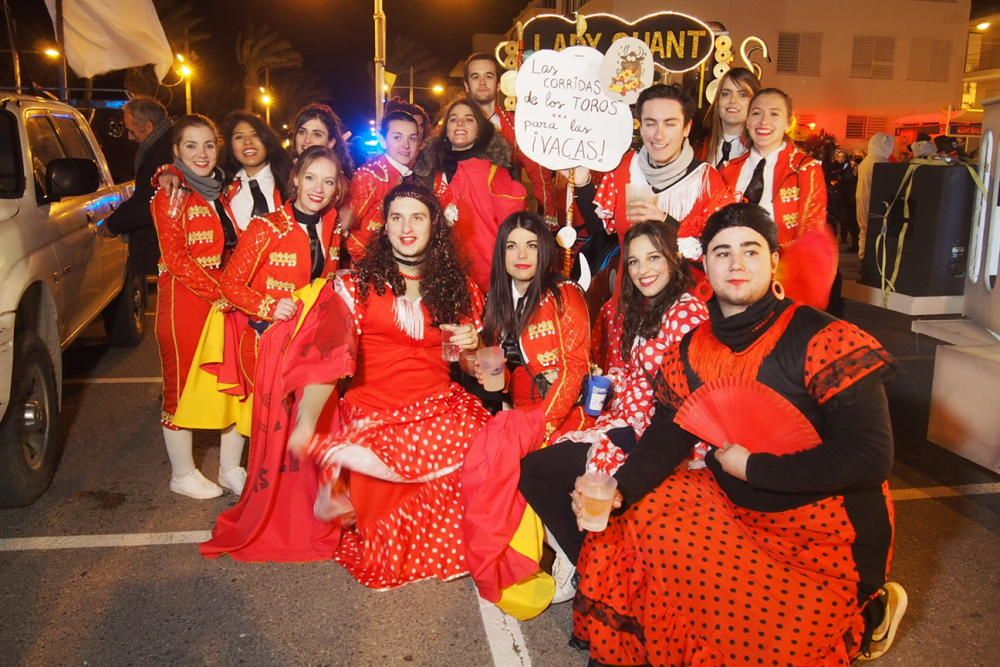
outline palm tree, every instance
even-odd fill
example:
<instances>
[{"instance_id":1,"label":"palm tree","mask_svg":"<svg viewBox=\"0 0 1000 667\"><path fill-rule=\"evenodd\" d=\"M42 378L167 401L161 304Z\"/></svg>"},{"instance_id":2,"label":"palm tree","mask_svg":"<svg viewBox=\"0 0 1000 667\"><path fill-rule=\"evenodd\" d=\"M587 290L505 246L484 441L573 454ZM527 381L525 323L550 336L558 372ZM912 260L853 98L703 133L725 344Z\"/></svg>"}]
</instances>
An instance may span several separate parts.
<instances>
[{"instance_id":1,"label":"palm tree","mask_svg":"<svg viewBox=\"0 0 1000 667\"><path fill-rule=\"evenodd\" d=\"M276 106L278 110L278 116L290 122L290 117L296 110L309 103L315 101L332 102L333 95L331 90L321 78L313 72L306 70L285 73L274 86L275 90Z\"/></svg>"},{"instance_id":2,"label":"palm tree","mask_svg":"<svg viewBox=\"0 0 1000 667\"><path fill-rule=\"evenodd\" d=\"M266 27L256 27L251 23L237 38L236 47L237 59L245 71L244 86L244 108L250 112L253 108L253 102L266 71L281 69L296 69L301 67L303 62L302 56L293 48L288 40Z\"/></svg>"},{"instance_id":3,"label":"palm tree","mask_svg":"<svg viewBox=\"0 0 1000 667\"><path fill-rule=\"evenodd\" d=\"M410 68L413 67L413 82L415 86L427 86L432 78L438 77L441 70L438 61L423 44L403 35L398 35L393 37L388 47L387 54L386 70L396 74L397 78L394 85L394 90L389 93L407 97L403 91L407 90L410 84ZM368 70L369 77L374 85L374 65L369 63Z\"/></svg>"},{"instance_id":4,"label":"palm tree","mask_svg":"<svg viewBox=\"0 0 1000 667\"><path fill-rule=\"evenodd\" d=\"M184 0L154 0L154 5L171 49L173 53L182 53L190 59L194 60L192 46L210 38L209 33L198 29L204 18L195 14L191 2ZM125 86L128 91L134 94L150 96L156 96L159 89L159 83L151 66L128 68L125 77Z\"/></svg>"}]
</instances>

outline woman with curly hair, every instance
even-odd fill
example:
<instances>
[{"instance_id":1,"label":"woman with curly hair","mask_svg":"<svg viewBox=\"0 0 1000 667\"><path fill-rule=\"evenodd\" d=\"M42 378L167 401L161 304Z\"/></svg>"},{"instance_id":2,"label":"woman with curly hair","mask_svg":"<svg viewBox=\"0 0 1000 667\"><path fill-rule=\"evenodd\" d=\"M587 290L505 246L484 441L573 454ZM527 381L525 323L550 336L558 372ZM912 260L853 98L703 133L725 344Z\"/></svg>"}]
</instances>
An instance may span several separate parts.
<instances>
[{"instance_id":1,"label":"woman with curly hair","mask_svg":"<svg viewBox=\"0 0 1000 667\"><path fill-rule=\"evenodd\" d=\"M510 400L515 408L497 414L477 436L466 458L462 479L465 513L463 524L470 569L482 598L493 602L510 615L523 620L537 615L551 603L555 589L552 577L539 569L544 528L518 491L521 457L549 444L562 432L583 429L591 422L579 402L582 383L589 371L589 316L585 296L576 284L563 279L559 272L561 255L547 226L539 215L526 211L512 215L501 224L493 257L492 286L485 311L484 339L505 349Z\"/></svg>"},{"instance_id":2,"label":"woman with curly hair","mask_svg":"<svg viewBox=\"0 0 1000 667\"><path fill-rule=\"evenodd\" d=\"M694 285L688 264L678 253L676 228L659 221L638 222L626 233L624 241L627 276L609 335L613 348L607 352L610 364L606 374L612 381L612 402L591 429L564 434L555 445L525 457L522 466L521 490L561 548L553 573L558 573L562 596L556 601L564 601L572 598L573 588L569 583L585 535L577 529L575 516L565 498L572 491L576 478L588 468L611 475L625 459L626 454L648 427L653 413L655 375L667 350L709 317L703 302L690 291Z\"/></svg>"},{"instance_id":3,"label":"woman with curly hair","mask_svg":"<svg viewBox=\"0 0 1000 667\"><path fill-rule=\"evenodd\" d=\"M324 482L316 506L316 516L340 520L344 534L334 556L362 585L385 590L427 578L450 580L468 571L461 533L460 471L467 449L489 415L478 401L450 379L450 364L442 357L443 330L448 332L451 343L469 351L478 347L482 296L460 268L448 226L432 193L419 185L405 183L391 190L384 201L386 223L356 270L335 280L335 287L350 308L358 344L358 369L340 404L341 432L311 442L309 453L318 462Z\"/></svg>"},{"instance_id":4,"label":"woman with curly hair","mask_svg":"<svg viewBox=\"0 0 1000 667\"><path fill-rule=\"evenodd\" d=\"M523 210L527 193L523 185L511 176L512 149L485 116L478 105L461 98L450 104L444 112L445 125L443 133L433 138L417 160L413 171L439 199L448 219L454 226L455 243L471 277L483 291L489 290L491 262L499 225L511 214Z\"/></svg>"},{"instance_id":5,"label":"woman with curly hair","mask_svg":"<svg viewBox=\"0 0 1000 667\"><path fill-rule=\"evenodd\" d=\"M282 149L278 136L259 116L240 110L228 113L223 122L222 135L227 145L221 160L221 166L230 179L222 198L231 218L240 230L246 230L252 217L265 215L280 208L289 197L292 163L287 153Z\"/></svg>"}]
</instances>

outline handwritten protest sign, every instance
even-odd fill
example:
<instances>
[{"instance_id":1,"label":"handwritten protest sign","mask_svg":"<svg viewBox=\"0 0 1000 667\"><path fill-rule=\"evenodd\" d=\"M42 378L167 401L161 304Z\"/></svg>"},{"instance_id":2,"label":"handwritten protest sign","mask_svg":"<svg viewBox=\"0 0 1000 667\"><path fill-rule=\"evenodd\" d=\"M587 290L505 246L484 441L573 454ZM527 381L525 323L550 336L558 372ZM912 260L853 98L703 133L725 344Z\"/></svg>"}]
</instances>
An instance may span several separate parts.
<instances>
[{"instance_id":1,"label":"handwritten protest sign","mask_svg":"<svg viewBox=\"0 0 1000 667\"><path fill-rule=\"evenodd\" d=\"M629 107L621 101L608 97L598 79L603 56L598 50L589 47L575 46L559 52L548 50L537 51L529 57L518 71L516 82L517 105L515 116L515 130L518 147L531 159L546 168L555 170L583 166L600 171L609 171L616 167L631 143L633 122Z\"/></svg>"}]
</instances>

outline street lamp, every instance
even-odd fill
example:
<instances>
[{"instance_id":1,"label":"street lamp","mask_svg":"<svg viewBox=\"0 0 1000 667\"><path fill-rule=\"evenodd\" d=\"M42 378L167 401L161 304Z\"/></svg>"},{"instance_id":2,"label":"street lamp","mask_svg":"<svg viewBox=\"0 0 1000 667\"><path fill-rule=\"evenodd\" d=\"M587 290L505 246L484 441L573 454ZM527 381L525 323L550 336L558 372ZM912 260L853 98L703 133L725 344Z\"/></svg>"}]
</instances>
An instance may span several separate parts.
<instances>
[{"instance_id":1,"label":"street lamp","mask_svg":"<svg viewBox=\"0 0 1000 667\"><path fill-rule=\"evenodd\" d=\"M52 47L48 47L41 52L46 56L53 59L59 58L61 55L60 51Z\"/></svg>"},{"instance_id":2,"label":"street lamp","mask_svg":"<svg viewBox=\"0 0 1000 667\"><path fill-rule=\"evenodd\" d=\"M265 120L268 126L270 126L270 111L273 101L273 97L267 89L263 87L260 87L261 96L260 97L260 102L265 106Z\"/></svg>"},{"instance_id":3,"label":"street lamp","mask_svg":"<svg viewBox=\"0 0 1000 667\"><path fill-rule=\"evenodd\" d=\"M373 18L374 22L374 52L375 94L375 119L377 123L381 122L383 111L384 90L385 86L384 69L386 58L386 18L383 8L382 0L373 0L374 4Z\"/></svg>"},{"instance_id":4,"label":"street lamp","mask_svg":"<svg viewBox=\"0 0 1000 667\"><path fill-rule=\"evenodd\" d=\"M185 96L186 114L190 115L192 112L191 85L191 78L193 74L193 69L186 61L185 56L181 54L176 54L176 58L180 64L177 68L177 73L184 79L185 85Z\"/></svg>"}]
</instances>

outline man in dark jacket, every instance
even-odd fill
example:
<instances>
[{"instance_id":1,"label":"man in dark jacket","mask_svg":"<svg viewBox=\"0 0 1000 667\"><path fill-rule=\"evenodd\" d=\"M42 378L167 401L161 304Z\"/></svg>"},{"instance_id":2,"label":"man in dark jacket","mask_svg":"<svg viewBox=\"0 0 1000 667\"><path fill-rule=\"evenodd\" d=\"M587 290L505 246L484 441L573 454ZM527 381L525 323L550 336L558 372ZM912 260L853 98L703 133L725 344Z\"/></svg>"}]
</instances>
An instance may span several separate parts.
<instances>
[{"instance_id":1,"label":"man in dark jacket","mask_svg":"<svg viewBox=\"0 0 1000 667\"><path fill-rule=\"evenodd\" d=\"M106 228L114 234L129 234L130 260L135 270L143 275L155 275L160 252L150 207L154 192L151 181L157 168L173 161L171 122L163 105L154 99L139 97L128 102L124 107L124 123L130 140L137 142L139 146L135 159L135 188L132 197L126 201L107 219Z\"/></svg>"}]
</instances>

